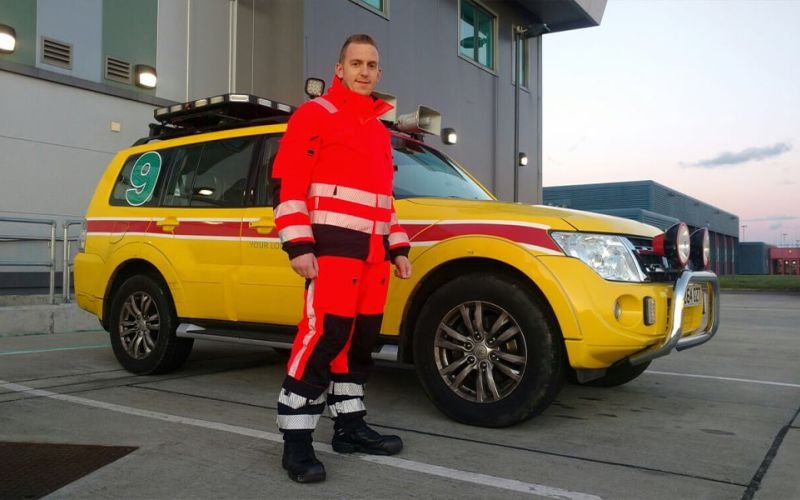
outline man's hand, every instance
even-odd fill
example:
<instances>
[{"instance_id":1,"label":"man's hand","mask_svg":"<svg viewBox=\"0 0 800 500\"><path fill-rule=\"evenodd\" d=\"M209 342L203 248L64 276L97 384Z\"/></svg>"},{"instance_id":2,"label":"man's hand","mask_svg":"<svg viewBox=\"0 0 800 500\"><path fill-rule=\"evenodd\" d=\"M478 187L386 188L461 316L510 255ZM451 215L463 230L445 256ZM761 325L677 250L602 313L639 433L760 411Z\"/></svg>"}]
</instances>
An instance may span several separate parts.
<instances>
[{"instance_id":1,"label":"man's hand","mask_svg":"<svg viewBox=\"0 0 800 500\"><path fill-rule=\"evenodd\" d=\"M316 256L312 253L305 253L294 258L290 261L292 269L301 276L307 279L316 279L318 272L318 266Z\"/></svg>"},{"instance_id":2,"label":"man's hand","mask_svg":"<svg viewBox=\"0 0 800 500\"><path fill-rule=\"evenodd\" d=\"M402 279L409 279L411 276L411 270L412 272L411 264L409 260L406 256L398 256L394 259L395 271L395 276Z\"/></svg>"}]
</instances>

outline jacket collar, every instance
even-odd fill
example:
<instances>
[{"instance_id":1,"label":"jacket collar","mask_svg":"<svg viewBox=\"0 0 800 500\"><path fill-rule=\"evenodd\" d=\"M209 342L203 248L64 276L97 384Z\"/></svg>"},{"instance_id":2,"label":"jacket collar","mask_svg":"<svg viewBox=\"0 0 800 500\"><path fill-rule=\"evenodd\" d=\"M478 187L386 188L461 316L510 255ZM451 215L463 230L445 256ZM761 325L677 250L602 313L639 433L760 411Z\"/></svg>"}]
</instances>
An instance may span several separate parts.
<instances>
[{"instance_id":1,"label":"jacket collar","mask_svg":"<svg viewBox=\"0 0 800 500\"><path fill-rule=\"evenodd\" d=\"M394 107L392 105L381 99L371 96L365 96L352 91L344 86L340 78L334 75L331 87L326 94L326 98L328 98L332 101L339 107L345 109L353 113L363 122L369 119L378 117L390 110Z\"/></svg>"}]
</instances>

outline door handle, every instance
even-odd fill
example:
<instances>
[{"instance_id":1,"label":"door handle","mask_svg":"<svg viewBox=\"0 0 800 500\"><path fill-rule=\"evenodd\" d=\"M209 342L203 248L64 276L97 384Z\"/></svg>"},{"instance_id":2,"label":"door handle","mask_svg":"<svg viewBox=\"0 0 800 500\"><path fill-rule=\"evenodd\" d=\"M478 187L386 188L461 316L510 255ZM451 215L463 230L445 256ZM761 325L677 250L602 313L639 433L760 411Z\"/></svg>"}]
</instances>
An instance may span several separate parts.
<instances>
[{"instance_id":1,"label":"door handle","mask_svg":"<svg viewBox=\"0 0 800 500\"><path fill-rule=\"evenodd\" d=\"M273 218L269 217L263 217L257 220L249 222L249 227L256 230L259 234L267 234L271 232L275 227L275 222Z\"/></svg>"},{"instance_id":2,"label":"door handle","mask_svg":"<svg viewBox=\"0 0 800 500\"><path fill-rule=\"evenodd\" d=\"M158 221L156 221L156 225L162 229L162 231L172 233L175 229L180 223L175 217L168 217Z\"/></svg>"}]
</instances>

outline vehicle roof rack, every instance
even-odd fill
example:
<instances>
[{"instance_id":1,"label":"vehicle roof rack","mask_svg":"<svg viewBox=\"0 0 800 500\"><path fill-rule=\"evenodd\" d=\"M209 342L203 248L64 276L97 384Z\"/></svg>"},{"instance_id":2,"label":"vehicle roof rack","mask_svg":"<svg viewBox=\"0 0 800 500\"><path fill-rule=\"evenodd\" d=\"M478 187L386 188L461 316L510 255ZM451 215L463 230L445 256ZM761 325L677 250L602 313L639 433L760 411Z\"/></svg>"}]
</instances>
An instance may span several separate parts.
<instances>
[{"instance_id":1,"label":"vehicle roof rack","mask_svg":"<svg viewBox=\"0 0 800 500\"><path fill-rule=\"evenodd\" d=\"M198 99L165 107L155 108L153 117L160 123L151 123L148 137L139 139L134 145L144 144L152 140L160 140L184 136L204 132L286 121L296 108L290 105L248 94L229 93L207 98Z\"/></svg>"}]
</instances>

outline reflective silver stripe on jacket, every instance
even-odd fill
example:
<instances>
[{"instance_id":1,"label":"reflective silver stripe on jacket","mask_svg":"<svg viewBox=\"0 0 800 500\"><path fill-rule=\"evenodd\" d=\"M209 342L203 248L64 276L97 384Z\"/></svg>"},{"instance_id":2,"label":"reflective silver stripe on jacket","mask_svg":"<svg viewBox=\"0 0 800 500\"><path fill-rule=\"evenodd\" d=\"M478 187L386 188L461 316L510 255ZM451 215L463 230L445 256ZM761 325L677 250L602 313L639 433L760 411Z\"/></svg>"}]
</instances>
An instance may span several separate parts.
<instances>
[{"instance_id":1,"label":"reflective silver stripe on jacket","mask_svg":"<svg viewBox=\"0 0 800 500\"><path fill-rule=\"evenodd\" d=\"M353 230L369 234L373 234L373 224L374 226L374 233L384 235L389 234L390 227L387 222L374 222L368 219L351 215L328 211L318 210L312 210L310 214L311 224L325 224Z\"/></svg>"},{"instance_id":2,"label":"reflective silver stripe on jacket","mask_svg":"<svg viewBox=\"0 0 800 500\"><path fill-rule=\"evenodd\" d=\"M311 101L321 106L325 109L332 114L337 112L338 108L332 103L324 97L318 97Z\"/></svg>"},{"instance_id":3,"label":"reflective silver stripe on jacket","mask_svg":"<svg viewBox=\"0 0 800 500\"><path fill-rule=\"evenodd\" d=\"M301 200L288 200L281 203L277 206L275 210L274 217L277 218L296 213L302 213L308 216L308 211L307 206L305 201Z\"/></svg>"},{"instance_id":4,"label":"reflective silver stripe on jacket","mask_svg":"<svg viewBox=\"0 0 800 500\"><path fill-rule=\"evenodd\" d=\"M380 194L354 188L336 185L321 183L313 183L309 186L308 197L328 197L335 198L367 206L388 209L392 208L392 201L391 196Z\"/></svg>"},{"instance_id":5,"label":"reflective silver stripe on jacket","mask_svg":"<svg viewBox=\"0 0 800 500\"><path fill-rule=\"evenodd\" d=\"M306 225L295 225L293 226L289 226L279 231L279 237L282 243L301 238L309 238L313 240L313 233L311 227Z\"/></svg>"},{"instance_id":6,"label":"reflective silver stripe on jacket","mask_svg":"<svg viewBox=\"0 0 800 500\"><path fill-rule=\"evenodd\" d=\"M399 244L410 244L409 239L406 233L402 232L394 232L390 234L388 239L390 247L393 247Z\"/></svg>"}]
</instances>

